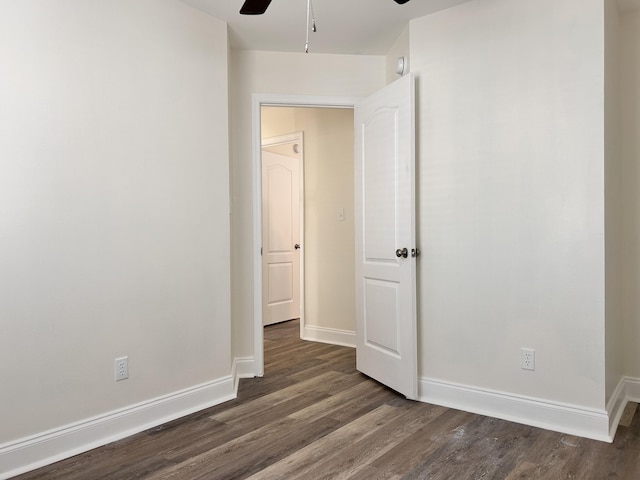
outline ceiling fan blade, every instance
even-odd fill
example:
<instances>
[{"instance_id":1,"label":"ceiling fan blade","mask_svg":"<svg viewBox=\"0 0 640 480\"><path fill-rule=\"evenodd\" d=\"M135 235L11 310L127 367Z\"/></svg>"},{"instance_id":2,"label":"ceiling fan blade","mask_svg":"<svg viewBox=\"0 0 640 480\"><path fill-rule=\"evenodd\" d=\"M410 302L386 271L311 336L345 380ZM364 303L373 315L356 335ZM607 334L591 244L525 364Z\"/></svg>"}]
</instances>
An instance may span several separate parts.
<instances>
[{"instance_id":1,"label":"ceiling fan blade","mask_svg":"<svg viewBox=\"0 0 640 480\"><path fill-rule=\"evenodd\" d=\"M259 15L264 14L272 0L246 0L240 10L240 14L247 15Z\"/></svg>"},{"instance_id":2,"label":"ceiling fan blade","mask_svg":"<svg viewBox=\"0 0 640 480\"><path fill-rule=\"evenodd\" d=\"M393 0L397 3L400 4L404 4L408 2L410 0Z\"/></svg>"}]
</instances>

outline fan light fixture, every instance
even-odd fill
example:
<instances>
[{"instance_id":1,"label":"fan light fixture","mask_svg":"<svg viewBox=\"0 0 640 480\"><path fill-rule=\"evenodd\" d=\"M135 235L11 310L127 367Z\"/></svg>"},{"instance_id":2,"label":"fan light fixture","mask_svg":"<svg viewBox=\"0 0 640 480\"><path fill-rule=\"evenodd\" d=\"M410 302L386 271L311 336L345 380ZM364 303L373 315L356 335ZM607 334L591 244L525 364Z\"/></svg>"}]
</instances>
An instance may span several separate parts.
<instances>
[{"instance_id":1,"label":"fan light fixture","mask_svg":"<svg viewBox=\"0 0 640 480\"><path fill-rule=\"evenodd\" d=\"M260 15L265 13L271 2L271 0L245 0L241 8L239 13L245 15ZM313 11L312 0L307 0L307 26L306 33L305 52L309 53L309 31L317 32L315 17ZM396 3L401 5L406 3L410 0L394 0Z\"/></svg>"},{"instance_id":2,"label":"fan light fixture","mask_svg":"<svg viewBox=\"0 0 640 480\"><path fill-rule=\"evenodd\" d=\"M241 8L239 13L245 15L260 15L265 13L267 9L271 2L271 0L245 0L245 1Z\"/></svg>"},{"instance_id":3,"label":"fan light fixture","mask_svg":"<svg viewBox=\"0 0 640 480\"><path fill-rule=\"evenodd\" d=\"M313 11L312 0L307 0L307 11L306 36L305 49L305 53L309 53L309 34L310 30L315 33L317 32L315 17Z\"/></svg>"}]
</instances>

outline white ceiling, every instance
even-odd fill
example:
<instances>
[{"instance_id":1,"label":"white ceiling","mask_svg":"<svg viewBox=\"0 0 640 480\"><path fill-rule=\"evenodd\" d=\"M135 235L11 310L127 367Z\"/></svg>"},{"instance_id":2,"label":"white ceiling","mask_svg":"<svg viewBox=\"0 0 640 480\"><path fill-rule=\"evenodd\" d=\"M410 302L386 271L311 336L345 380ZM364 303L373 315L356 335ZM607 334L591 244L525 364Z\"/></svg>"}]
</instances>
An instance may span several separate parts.
<instances>
[{"instance_id":1,"label":"white ceiling","mask_svg":"<svg viewBox=\"0 0 640 480\"><path fill-rule=\"evenodd\" d=\"M318 31L310 36L310 53L357 54L385 55L411 18L421 17L471 0L412 0L401 6L390 0L312 0ZM306 0L273 0L266 13L258 16L245 16L238 13L244 0L181 0L186 3L228 23L231 47L239 49L295 52L304 52L306 30Z\"/></svg>"}]
</instances>

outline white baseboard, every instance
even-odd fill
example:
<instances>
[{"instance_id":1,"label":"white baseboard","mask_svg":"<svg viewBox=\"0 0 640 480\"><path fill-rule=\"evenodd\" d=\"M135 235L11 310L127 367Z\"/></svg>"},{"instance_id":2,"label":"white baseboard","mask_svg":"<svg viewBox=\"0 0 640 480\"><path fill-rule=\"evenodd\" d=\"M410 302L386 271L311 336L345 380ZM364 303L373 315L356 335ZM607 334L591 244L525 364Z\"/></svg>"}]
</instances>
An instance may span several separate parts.
<instances>
[{"instance_id":1,"label":"white baseboard","mask_svg":"<svg viewBox=\"0 0 640 480\"><path fill-rule=\"evenodd\" d=\"M355 331L350 331L309 325L305 325L303 331L303 340L313 341L330 344L355 348Z\"/></svg>"},{"instance_id":2,"label":"white baseboard","mask_svg":"<svg viewBox=\"0 0 640 480\"><path fill-rule=\"evenodd\" d=\"M238 378L252 378L256 376L255 371L255 360L253 356L249 357L237 357L234 361L234 371Z\"/></svg>"},{"instance_id":3,"label":"white baseboard","mask_svg":"<svg viewBox=\"0 0 640 480\"><path fill-rule=\"evenodd\" d=\"M613 439L625 408L628 402L628 399L626 393L626 379L622 378L618 384L608 403L606 408L609 420L609 434L611 439Z\"/></svg>"},{"instance_id":4,"label":"white baseboard","mask_svg":"<svg viewBox=\"0 0 640 480\"><path fill-rule=\"evenodd\" d=\"M632 401L640 404L640 378L624 377L625 391L625 396L628 401Z\"/></svg>"},{"instance_id":5,"label":"white baseboard","mask_svg":"<svg viewBox=\"0 0 640 480\"><path fill-rule=\"evenodd\" d=\"M236 357L234 360L232 370L232 374L234 381L234 391L237 396L239 380L241 378L252 378L256 376L255 360L253 356L251 357Z\"/></svg>"},{"instance_id":6,"label":"white baseboard","mask_svg":"<svg viewBox=\"0 0 640 480\"><path fill-rule=\"evenodd\" d=\"M123 438L201 410L235 398L233 376L223 378L134 405L73 424L68 425L15 441L0 445L0 480L4 480L25 472L30 471Z\"/></svg>"},{"instance_id":7,"label":"white baseboard","mask_svg":"<svg viewBox=\"0 0 640 480\"><path fill-rule=\"evenodd\" d=\"M607 411L609 418L609 425L610 437L613 439L626 406L629 401L633 402L640 403L640 378L627 377L625 376L619 382L607 405Z\"/></svg>"},{"instance_id":8,"label":"white baseboard","mask_svg":"<svg viewBox=\"0 0 640 480\"><path fill-rule=\"evenodd\" d=\"M545 401L540 399L448 383L422 377L419 381L419 399L425 402L439 405L546 429L607 442L611 441L608 411Z\"/></svg>"}]
</instances>

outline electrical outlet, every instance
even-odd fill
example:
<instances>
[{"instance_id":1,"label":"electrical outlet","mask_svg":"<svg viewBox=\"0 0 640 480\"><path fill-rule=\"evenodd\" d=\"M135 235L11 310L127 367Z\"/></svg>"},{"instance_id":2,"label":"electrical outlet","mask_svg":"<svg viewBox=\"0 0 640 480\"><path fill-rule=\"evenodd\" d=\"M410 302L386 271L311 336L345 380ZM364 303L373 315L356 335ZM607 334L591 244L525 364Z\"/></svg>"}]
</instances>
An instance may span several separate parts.
<instances>
[{"instance_id":1,"label":"electrical outlet","mask_svg":"<svg viewBox=\"0 0 640 480\"><path fill-rule=\"evenodd\" d=\"M521 368L525 370L529 370L534 371L535 369L535 350L531 348L521 348Z\"/></svg>"},{"instance_id":2,"label":"electrical outlet","mask_svg":"<svg viewBox=\"0 0 640 480\"><path fill-rule=\"evenodd\" d=\"M119 381L127 379L129 376L128 362L128 358L126 355L125 357L115 358L115 381Z\"/></svg>"}]
</instances>

